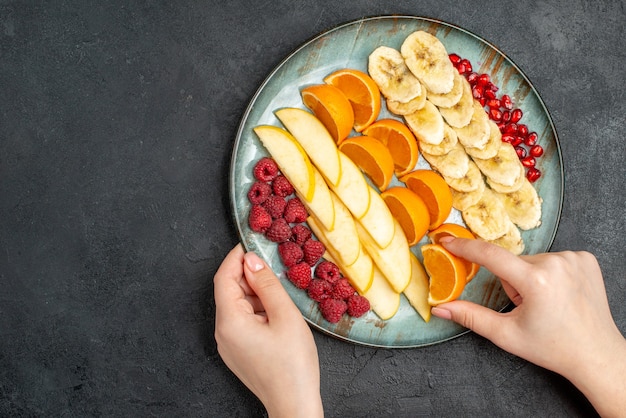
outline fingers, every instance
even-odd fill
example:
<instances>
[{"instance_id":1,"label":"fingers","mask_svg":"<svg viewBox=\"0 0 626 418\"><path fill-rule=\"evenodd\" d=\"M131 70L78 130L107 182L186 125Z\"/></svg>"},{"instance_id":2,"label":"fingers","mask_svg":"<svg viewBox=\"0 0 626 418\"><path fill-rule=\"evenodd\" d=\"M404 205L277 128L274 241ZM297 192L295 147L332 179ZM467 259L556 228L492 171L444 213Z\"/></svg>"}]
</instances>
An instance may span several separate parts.
<instances>
[{"instance_id":1,"label":"fingers","mask_svg":"<svg viewBox=\"0 0 626 418\"><path fill-rule=\"evenodd\" d=\"M223 305L230 305L235 297L240 297L243 293L240 283L243 277L243 268L242 268L244 253L243 247L238 243L228 254L224 259L214 276L213 285L214 283L214 294L217 310Z\"/></svg>"},{"instance_id":2,"label":"fingers","mask_svg":"<svg viewBox=\"0 0 626 418\"><path fill-rule=\"evenodd\" d=\"M265 311L269 321L284 318L293 318L295 314L299 318L301 318L301 314L276 276L266 263L262 260L253 252L249 252L244 255L244 270L248 283L259 299Z\"/></svg>"}]
</instances>

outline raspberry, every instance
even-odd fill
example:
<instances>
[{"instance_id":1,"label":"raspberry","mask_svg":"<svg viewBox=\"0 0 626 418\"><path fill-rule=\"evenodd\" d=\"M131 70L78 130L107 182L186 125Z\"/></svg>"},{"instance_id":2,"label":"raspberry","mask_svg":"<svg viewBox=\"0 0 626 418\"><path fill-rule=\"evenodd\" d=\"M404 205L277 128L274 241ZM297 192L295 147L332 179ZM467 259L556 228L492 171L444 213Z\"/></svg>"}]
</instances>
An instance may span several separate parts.
<instances>
[{"instance_id":1,"label":"raspberry","mask_svg":"<svg viewBox=\"0 0 626 418\"><path fill-rule=\"evenodd\" d=\"M249 200L252 204L261 204L271 195L272 191L271 186L267 183L256 181L250 188L248 192L247 196Z\"/></svg>"},{"instance_id":2,"label":"raspberry","mask_svg":"<svg viewBox=\"0 0 626 418\"><path fill-rule=\"evenodd\" d=\"M294 193L294 189L290 182L282 175L278 175L274 180L272 184L272 189L274 194L279 196L284 197L288 196Z\"/></svg>"},{"instance_id":3,"label":"raspberry","mask_svg":"<svg viewBox=\"0 0 626 418\"><path fill-rule=\"evenodd\" d=\"M269 227L265 232L266 238L274 242L278 243L286 241L290 239L291 235L291 229L287 223L282 217L273 221Z\"/></svg>"},{"instance_id":4,"label":"raspberry","mask_svg":"<svg viewBox=\"0 0 626 418\"><path fill-rule=\"evenodd\" d=\"M349 315L355 317L359 317L367 313L370 309L370 304L367 298L358 294L354 294L348 298L347 303L347 311Z\"/></svg>"},{"instance_id":5,"label":"raspberry","mask_svg":"<svg viewBox=\"0 0 626 418\"><path fill-rule=\"evenodd\" d=\"M249 212L248 221L250 227L253 231L261 233L265 232L271 225L272 221L271 217L268 213L262 206L258 205L253 205Z\"/></svg>"},{"instance_id":6,"label":"raspberry","mask_svg":"<svg viewBox=\"0 0 626 418\"><path fill-rule=\"evenodd\" d=\"M339 269L337 265L330 261L324 260L316 267L315 272L316 277L327 281L333 283L339 280L342 276Z\"/></svg>"},{"instance_id":7,"label":"raspberry","mask_svg":"<svg viewBox=\"0 0 626 418\"><path fill-rule=\"evenodd\" d=\"M324 245L319 241L312 239L308 239L302 246L302 250L304 254L304 261L311 266L314 266L322 256L326 250Z\"/></svg>"},{"instance_id":8,"label":"raspberry","mask_svg":"<svg viewBox=\"0 0 626 418\"><path fill-rule=\"evenodd\" d=\"M312 279L311 274L311 269L309 265L303 262L302 262L295 265L288 270L286 274L288 279L297 287L301 289L306 289L309 285Z\"/></svg>"},{"instance_id":9,"label":"raspberry","mask_svg":"<svg viewBox=\"0 0 626 418\"><path fill-rule=\"evenodd\" d=\"M312 234L311 230L306 226L301 224L297 224L292 227L292 240L299 245L302 246L307 240L311 238Z\"/></svg>"},{"instance_id":10,"label":"raspberry","mask_svg":"<svg viewBox=\"0 0 626 418\"><path fill-rule=\"evenodd\" d=\"M256 163L253 169L253 174L256 179L265 182L270 182L276 178L279 174L279 170L277 165L274 160L268 157L263 157Z\"/></svg>"},{"instance_id":11,"label":"raspberry","mask_svg":"<svg viewBox=\"0 0 626 418\"><path fill-rule=\"evenodd\" d=\"M347 310L347 304L345 301L331 298L327 298L319 302L319 307L322 315L328 322L335 323L339 322L342 316Z\"/></svg>"},{"instance_id":12,"label":"raspberry","mask_svg":"<svg viewBox=\"0 0 626 418\"><path fill-rule=\"evenodd\" d=\"M267 211L273 219L282 218L284 211L286 207L287 203L283 197L272 195L265 200L262 205Z\"/></svg>"},{"instance_id":13,"label":"raspberry","mask_svg":"<svg viewBox=\"0 0 626 418\"><path fill-rule=\"evenodd\" d=\"M284 209L284 218L290 223L300 223L306 221L308 214L306 209L302 202L297 198L293 198L288 200Z\"/></svg>"},{"instance_id":14,"label":"raspberry","mask_svg":"<svg viewBox=\"0 0 626 418\"><path fill-rule=\"evenodd\" d=\"M290 241L279 243L278 247L278 251L281 259L283 263L286 267L291 267L302 261L304 255L303 251L299 245L294 242Z\"/></svg>"},{"instance_id":15,"label":"raspberry","mask_svg":"<svg viewBox=\"0 0 626 418\"><path fill-rule=\"evenodd\" d=\"M345 300L354 295L355 291L347 279L341 278L333 284L332 294L331 292L332 297L336 299Z\"/></svg>"},{"instance_id":16,"label":"raspberry","mask_svg":"<svg viewBox=\"0 0 626 418\"><path fill-rule=\"evenodd\" d=\"M310 298L318 302L319 302L329 297L332 289L332 285L328 282L324 280L320 279L312 279L308 287L307 291Z\"/></svg>"}]
</instances>

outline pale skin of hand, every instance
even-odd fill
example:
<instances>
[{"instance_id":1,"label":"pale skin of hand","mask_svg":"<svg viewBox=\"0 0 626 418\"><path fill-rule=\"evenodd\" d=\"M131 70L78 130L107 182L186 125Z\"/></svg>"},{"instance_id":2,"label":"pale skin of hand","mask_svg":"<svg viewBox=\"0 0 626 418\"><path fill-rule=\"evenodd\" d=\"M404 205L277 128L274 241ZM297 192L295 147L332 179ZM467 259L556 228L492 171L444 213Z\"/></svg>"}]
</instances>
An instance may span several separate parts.
<instances>
[{"instance_id":1,"label":"pale skin of hand","mask_svg":"<svg viewBox=\"0 0 626 418\"><path fill-rule=\"evenodd\" d=\"M270 417L323 417L323 410L320 392L320 373L317 349L310 329L278 279L265 262L252 252L245 253L241 245L237 245L226 257L214 277L214 287L216 310L215 337L218 345L218 351L224 362L234 373L263 403Z\"/></svg>"},{"instance_id":2,"label":"pale skin of hand","mask_svg":"<svg viewBox=\"0 0 626 418\"><path fill-rule=\"evenodd\" d=\"M518 257L499 247L477 240L445 238L443 245L454 254L482 265L499 277L507 294L516 306L511 312L499 313L471 302L459 300L439 305L431 310L433 315L457 322L491 341L506 351L560 374L569 380L589 399L600 415L609 417L626 416L626 341L614 322L609 307L601 271L596 258L588 252L562 252Z\"/></svg>"}]
</instances>

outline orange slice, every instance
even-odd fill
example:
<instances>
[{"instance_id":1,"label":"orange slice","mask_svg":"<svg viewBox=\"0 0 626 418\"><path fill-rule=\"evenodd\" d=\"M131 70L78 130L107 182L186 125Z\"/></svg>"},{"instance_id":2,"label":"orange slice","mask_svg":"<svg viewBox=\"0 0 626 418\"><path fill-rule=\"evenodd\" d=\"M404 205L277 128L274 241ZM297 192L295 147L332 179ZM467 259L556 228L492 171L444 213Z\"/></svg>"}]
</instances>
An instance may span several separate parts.
<instances>
[{"instance_id":1,"label":"orange slice","mask_svg":"<svg viewBox=\"0 0 626 418\"><path fill-rule=\"evenodd\" d=\"M362 131L376 120L381 110L381 94L377 84L369 75L361 71L353 69L342 69L334 72L324 78L324 82L334 86L343 92L350 102L354 113L354 129L358 132Z\"/></svg>"},{"instance_id":2,"label":"orange slice","mask_svg":"<svg viewBox=\"0 0 626 418\"><path fill-rule=\"evenodd\" d=\"M383 191L388 187L394 172L394 163L388 148L383 143L372 137L362 135L348 138L339 144L339 149L349 157L370 179L379 190Z\"/></svg>"},{"instance_id":3,"label":"orange slice","mask_svg":"<svg viewBox=\"0 0 626 418\"><path fill-rule=\"evenodd\" d=\"M410 189L420 196L426 204L430 213L430 221L429 230L434 229L441 225L446 220L450 213L452 208L452 196L450 188L442 176L435 172L430 170L423 169L413 171L401 177L400 180Z\"/></svg>"},{"instance_id":4,"label":"orange slice","mask_svg":"<svg viewBox=\"0 0 626 418\"><path fill-rule=\"evenodd\" d=\"M389 208L392 214L399 223L405 233L409 246L416 245L426 233L430 222L430 216L427 206L419 196L410 190L404 187L392 187L382 192L381 196Z\"/></svg>"},{"instance_id":5,"label":"orange slice","mask_svg":"<svg viewBox=\"0 0 626 418\"><path fill-rule=\"evenodd\" d=\"M320 84L304 88L301 92L303 102L315 115L324 125L338 144L347 137L351 132L354 122L354 112L349 101L343 92L334 86L327 84Z\"/></svg>"},{"instance_id":6,"label":"orange slice","mask_svg":"<svg viewBox=\"0 0 626 418\"><path fill-rule=\"evenodd\" d=\"M437 228L429 232L428 236L431 242L435 244L439 244L442 237L447 236L451 236L459 238L475 239L474 234L468 229L458 224L450 223L444 223ZM465 266L467 275L465 279L468 284L475 276L480 269L480 265L466 260L460 257Z\"/></svg>"},{"instance_id":7,"label":"orange slice","mask_svg":"<svg viewBox=\"0 0 626 418\"><path fill-rule=\"evenodd\" d=\"M438 244L426 244L421 247L424 262L424 266L430 278L428 301L432 306L451 301L459 298L463 291L466 283L466 273L464 265L461 260L448 251L442 246Z\"/></svg>"},{"instance_id":8,"label":"orange slice","mask_svg":"<svg viewBox=\"0 0 626 418\"><path fill-rule=\"evenodd\" d=\"M415 137L408 127L403 123L395 119L381 119L368 126L362 134L374 137L382 142L388 147L394 161L396 176L401 177L414 169L418 161L419 155L418 143Z\"/></svg>"}]
</instances>

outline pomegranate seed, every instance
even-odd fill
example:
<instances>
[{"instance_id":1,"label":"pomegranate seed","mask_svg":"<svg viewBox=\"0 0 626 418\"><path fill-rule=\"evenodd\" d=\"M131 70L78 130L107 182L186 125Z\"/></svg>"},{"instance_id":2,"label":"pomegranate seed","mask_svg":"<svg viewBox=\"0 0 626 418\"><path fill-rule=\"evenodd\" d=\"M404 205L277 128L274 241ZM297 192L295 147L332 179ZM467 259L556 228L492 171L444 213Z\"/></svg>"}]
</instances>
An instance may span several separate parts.
<instances>
[{"instance_id":1,"label":"pomegranate seed","mask_svg":"<svg viewBox=\"0 0 626 418\"><path fill-rule=\"evenodd\" d=\"M541 175L542 174L540 170L534 167L530 167L532 168L529 168L526 174L527 179L532 183L539 179Z\"/></svg>"},{"instance_id":2,"label":"pomegranate seed","mask_svg":"<svg viewBox=\"0 0 626 418\"><path fill-rule=\"evenodd\" d=\"M478 74L475 72L471 72L467 77L467 81L472 85L474 85L478 77Z\"/></svg>"},{"instance_id":3,"label":"pomegranate seed","mask_svg":"<svg viewBox=\"0 0 626 418\"><path fill-rule=\"evenodd\" d=\"M491 108L489 111L489 117L494 121L499 122L502 118L502 113L499 109L495 108Z\"/></svg>"},{"instance_id":4,"label":"pomegranate seed","mask_svg":"<svg viewBox=\"0 0 626 418\"><path fill-rule=\"evenodd\" d=\"M498 124L497 122L498 129L502 132L504 130L505 124L504 122L499 122Z\"/></svg>"},{"instance_id":5,"label":"pomegranate seed","mask_svg":"<svg viewBox=\"0 0 626 418\"><path fill-rule=\"evenodd\" d=\"M465 73L470 73L473 71L472 66L469 60L467 59L463 59L460 61L460 65L463 65L465 68Z\"/></svg>"},{"instance_id":6,"label":"pomegranate seed","mask_svg":"<svg viewBox=\"0 0 626 418\"><path fill-rule=\"evenodd\" d=\"M496 94L491 89L485 88L484 91L484 95L489 99L496 99Z\"/></svg>"},{"instance_id":7,"label":"pomegranate seed","mask_svg":"<svg viewBox=\"0 0 626 418\"><path fill-rule=\"evenodd\" d=\"M519 136L515 136L512 142L510 143L514 146L517 146L523 143L523 137Z\"/></svg>"},{"instance_id":8,"label":"pomegranate seed","mask_svg":"<svg viewBox=\"0 0 626 418\"><path fill-rule=\"evenodd\" d=\"M524 142L527 146L534 146L538 138L538 136L536 132L532 132L528 134L525 139Z\"/></svg>"},{"instance_id":9,"label":"pomegranate seed","mask_svg":"<svg viewBox=\"0 0 626 418\"><path fill-rule=\"evenodd\" d=\"M523 124L518 124L518 134L524 137L526 137L528 134L528 129L527 125Z\"/></svg>"},{"instance_id":10,"label":"pomegranate seed","mask_svg":"<svg viewBox=\"0 0 626 418\"><path fill-rule=\"evenodd\" d=\"M487 106L491 108L494 108L499 109L501 106L500 100L493 98L495 99L489 99L487 102Z\"/></svg>"},{"instance_id":11,"label":"pomegranate seed","mask_svg":"<svg viewBox=\"0 0 626 418\"><path fill-rule=\"evenodd\" d=\"M474 98L480 100L482 97L483 99L483 89L479 86L477 85L472 88L472 94Z\"/></svg>"},{"instance_id":12,"label":"pomegranate seed","mask_svg":"<svg viewBox=\"0 0 626 418\"><path fill-rule=\"evenodd\" d=\"M487 87L487 88L495 93L496 92L499 90L499 87L494 84L490 82Z\"/></svg>"},{"instance_id":13,"label":"pomegranate seed","mask_svg":"<svg viewBox=\"0 0 626 418\"><path fill-rule=\"evenodd\" d=\"M503 95L501 99L502 105L505 109L510 110L514 107L513 106L512 100L509 95Z\"/></svg>"},{"instance_id":14,"label":"pomegranate seed","mask_svg":"<svg viewBox=\"0 0 626 418\"><path fill-rule=\"evenodd\" d=\"M449 54L449 58L453 65L458 65L461 60L461 58L458 54L454 53L450 53L452 54Z\"/></svg>"},{"instance_id":15,"label":"pomegranate seed","mask_svg":"<svg viewBox=\"0 0 626 418\"><path fill-rule=\"evenodd\" d=\"M482 107L485 107L486 103L486 99L487 100L485 97L481 97L479 100L480 103Z\"/></svg>"},{"instance_id":16,"label":"pomegranate seed","mask_svg":"<svg viewBox=\"0 0 626 418\"><path fill-rule=\"evenodd\" d=\"M467 71L466 67L462 62L458 64L457 65L456 67L459 73L460 74L462 75L466 73Z\"/></svg>"},{"instance_id":17,"label":"pomegranate seed","mask_svg":"<svg viewBox=\"0 0 626 418\"><path fill-rule=\"evenodd\" d=\"M516 146L515 149L516 152L520 160L526 157L527 155L527 153L526 149L520 146Z\"/></svg>"},{"instance_id":18,"label":"pomegranate seed","mask_svg":"<svg viewBox=\"0 0 626 418\"><path fill-rule=\"evenodd\" d=\"M502 121L505 122L505 123L510 121L511 113L509 110L504 110L503 113Z\"/></svg>"},{"instance_id":19,"label":"pomegranate seed","mask_svg":"<svg viewBox=\"0 0 626 418\"><path fill-rule=\"evenodd\" d=\"M529 151L530 155L534 157L539 157L542 155L543 155L544 150L543 149L540 145L535 145L531 147Z\"/></svg>"},{"instance_id":20,"label":"pomegranate seed","mask_svg":"<svg viewBox=\"0 0 626 418\"><path fill-rule=\"evenodd\" d=\"M516 138L514 134L510 133L504 133L502 136L502 140L503 142L512 143L515 139Z\"/></svg>"},{"instance_id":21,"label":"pomegranate seed","mask_svg":"<svg viewBox=\"0 0 626 418\"><path fill-rule=\"evenodd\" d=\"M524 157L521 161L524 166L528 168L533 167L535 166L536 162L535 158L531 156Z\"/></svg>"},{"instance_id":22,"label":"pomegranate seed","mask_svg":"<svg viewBox=\"0 0 626 418\"><path fill-rule=\"evenodd\" d=\"M477 83L483 85L483 86L487 86L490 82L490 77L488 74L484 73L478 77Z\"/></svg>"},{"instance_id":23,"label":"pomegranate seed","mask_svg":"<svg viewBox=\"0 0 626 418\"><path fill-rule=\"evenodd\" d=\"M518 130L517 124L515 123L508 123L505 128L505 132L507 133L516 134Z\"/></svg>"},{"instance_id":24,"label":"pomegranate seed","mask_svg":"<svg viewBox=\"0 0 626 418\"><path fill-rule=\"evenodd\" d=\"M511 115L511 122L516 123L522 118L523 114L522 110L520 109L513 109Z\"/></svg>"}]
</instances>

